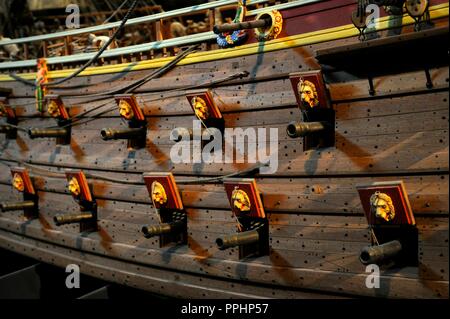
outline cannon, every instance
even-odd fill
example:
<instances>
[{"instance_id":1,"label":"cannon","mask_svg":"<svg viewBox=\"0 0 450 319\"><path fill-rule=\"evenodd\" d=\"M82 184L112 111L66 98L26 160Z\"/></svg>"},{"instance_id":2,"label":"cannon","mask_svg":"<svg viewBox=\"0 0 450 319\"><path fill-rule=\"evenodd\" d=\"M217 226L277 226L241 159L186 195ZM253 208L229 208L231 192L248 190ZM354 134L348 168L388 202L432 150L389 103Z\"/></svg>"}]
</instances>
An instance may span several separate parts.
<instances>
[{"instance_id":1,"label":"cannon","mask_svg":"<svg viewBox=\"0 0 450 319\"><path fill-rule=\"evenodd\" d=\"M64 128L44 129L33 128L28 131L28 134L31 139L40 138L61 138L65 139L69 137L70 135L70 131L68 128Z\"/></svg>"},{"instance_id":2,"label":"cannon","mask_svg":"<svg viewBox=\"0 0 450 319\"><path fill-rule=\"evenodd\" d=\"M83 213L71 214L59 214L55 216L54 217L54 221L57 226L65 225L66 224L72 224L90 220L94 219L94 214L91 212L81 212Z\"/></svg>"},{"instance_id":3,"label":"cannon","mask_svg":"<svg viewBox=\"0 0 450 319\"><path fill-rule=\"evenodd\" d=\"M260 239L260 235L258 230L251 230L238 233L225 236L222 238L216 238L216 244L219 249L222 250L243 245L258 243Z\"/></svg>"},{"instance_id":4,"label":"cannon","mask_svg":"<svg viewBox=\"0 0 450 319\"><path fill-rule=\"evenodd\" d=\"M8 134L14 131L15 129L13 127L6 125L0 125L0 134Z\"/></svg>"},{"instance_id":5,"label":"cannon","mask_svg":"<svg viewBox=\"0 0 450 319\"><path fill-rule=\"evenodd\" d=\"M294 138L305 137L314 133L319 132L325 131L328 127L328 123L324 122L292 122L290 123L289 123L286 129L287 133L290 138Z\"/></svg>"},{"instance_id":6,"label":"cannon","mask_svg":"<svg viewBox=\"0 0 450 319\"><path fill-rule=\"evenodd\" d=\"M268 15L267 15L262 18L251 21L246 22L228 23L221 25L215 25L213 28L214 33L217 34L232 32L240 30L244 30L262 28L266 28L272 25L272 18Z\"/></svg>"},{"instance_id":7,"label":"cannon","mask_svg":"<svg viewBox=\"0 0 450 319\"><path fill-rule=\"evenodd\" d=\"M0 203L0 209L2 212L15 211L19 210L32 209L36 208L36 203L33 201L23 201L21 202L8 202Z\"/></svg>"},{"instance_id":8,"label":"cannon","mask_svg":"<svg viewBox=\"0 0 450 319\"><path fill-rule=\"evenodd\" d=\"M180 219L181 220L177 220L170 223L165 223L157 225L149 226L144 226L142 229L142 233L143 231L145 237L148 238L165 234L176 234L184 230L186 224L186 220Z\"/></svg>"},{"instance_id":9,"label":"cannon","mask_svg":"<svg viewBox=\"0 0 450 319\"><path fill-rule=\"evenodd\" d=\"M379 265L399 255L402 250L402 246L401 242L397 240L393 240L383 244L375 246L368 246L362 249L360 256L360 260L362 264L366 265L371 264L375 264Z\"/></svg>"},{"instance_id":10,"label":"cannon","mask_svg":"<svg viewBox=\"0 0 450 319\"><path fill-rule=\"evenodd\" d=\"M140 128L133 128L121 130L119 130L107 128L102 129L101 132L102 139L106 141L109 140L129 139L144 138L145 140L146 134L146 130L145 126Z\"/></svg>"}]
</instances>

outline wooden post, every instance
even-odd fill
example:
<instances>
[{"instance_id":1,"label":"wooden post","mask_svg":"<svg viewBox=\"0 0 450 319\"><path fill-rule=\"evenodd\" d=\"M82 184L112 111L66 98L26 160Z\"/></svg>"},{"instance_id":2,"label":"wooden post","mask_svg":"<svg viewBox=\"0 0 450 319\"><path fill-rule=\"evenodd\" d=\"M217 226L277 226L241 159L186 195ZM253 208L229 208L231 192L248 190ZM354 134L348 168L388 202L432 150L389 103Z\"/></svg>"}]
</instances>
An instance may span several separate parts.
<instances>
[{"instance_id":1,"label":"wooden post","mask_svg":"<svg viewBox=\"0 0 450 319\"><path fill-rule=\"evenodd\" d=\"M67 55L71 55L72 53L73 52L71 42L72 44L72 37L70 36L66 36L64 39L64 45L65 45L64 49L64 53L67 57Z\"/></svg>"},{"instance_id":2,"label":"wooden post","mask_svg":"<svg viewBox=\"0 0 450 319\"><path fill-rule=\"evenodd\" d=\"M163 21L162 20L158 20L155 25L156 29L156 41L163 41L164 39L162 29L163 25ZM167 55L167 49L165 48L163 48L163 57L166 57Z\"/></svg>"},{"instance_id":3,"label":"wooden post","mask_svg":"<svg viewBox=\"0 0 450 319\"><path fill-rule=\"evenodd\" d=\"M27 42L26 44L25 42L23 46L24 48L24 59L27 60L29 59L29 50Z\"/></svg>"},{"instance_id":4,"label":"wooden post","mask_svg":"<svg viewBox=\"0 0 450 319\"><path fill-rule=\"evenodd\" d=\"M43 53L43 57L46 58L48 57L48 51L47 42L45 41L42 42Z\"/></svg>"}]
</instances>

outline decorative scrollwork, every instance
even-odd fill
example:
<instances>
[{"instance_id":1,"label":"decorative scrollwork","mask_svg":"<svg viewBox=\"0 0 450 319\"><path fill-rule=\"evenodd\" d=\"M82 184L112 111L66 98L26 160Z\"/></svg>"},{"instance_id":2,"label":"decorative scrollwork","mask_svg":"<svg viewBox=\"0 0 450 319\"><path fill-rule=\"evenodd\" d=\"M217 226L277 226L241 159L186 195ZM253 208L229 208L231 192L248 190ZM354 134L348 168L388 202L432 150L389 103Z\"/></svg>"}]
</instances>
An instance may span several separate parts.
<instances>
[{"instance_id":1,"label":"decorative scrollwork","mask_svg":"<svg viewBox=\"0 0 450 319\"><path fill-rule=\"evenodd\" d=\"M247 32L244 30L238 30L231 33L227 32L225 33L221 33L217 35L217 42L220 48L228 48L233 47L239 45L243 43L247 40L248 36ZM234 18L233 23L243 22L245 16L246 10L246 0L240 1L239 2L235 19Z\"/></svg>"},{"instance_id":2,"label":"decorative scrollwork","mask_svg":"<svg viewBox=\"0 0 450 319\"><path fill-rule=\"evenodd\" d=\"M283 27L283 18L280 12L276 10L271 11L262 13L257 16L255 20L260 20L264 19L269 18L271 19L272 23L269 27L261 28L255 28L255 34L259 42L260 41L267 41L275 39L281 34Z\"/></svg>"}]
</instances>

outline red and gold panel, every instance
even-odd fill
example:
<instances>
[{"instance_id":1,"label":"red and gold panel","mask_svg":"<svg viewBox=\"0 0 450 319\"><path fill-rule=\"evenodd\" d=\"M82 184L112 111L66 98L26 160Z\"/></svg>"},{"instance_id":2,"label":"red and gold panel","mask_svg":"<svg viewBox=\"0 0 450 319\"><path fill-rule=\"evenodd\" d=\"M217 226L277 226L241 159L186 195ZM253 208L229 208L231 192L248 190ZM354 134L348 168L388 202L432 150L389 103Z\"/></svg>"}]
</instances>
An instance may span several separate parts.
<instances>
[{"instance_id":1,"label":"red and gold panel","mask_svg":"<svg viewBox=\"0 0 450 319\"><path fill-rule=\"evenodd\" d=\"M58 95L48 95L45 97L47 101L47 112L51 117L64 120L68 120L70 117L61 99Z\"/></svg>"},{"instance_id":2,"label":"red and gold panel","mask_svg":"<svg viewBox=\"0 0 450 319\"><path fill-rule=\"evenodd\" d=\"M151 199L157 209L164 208L168 209L181 210L183 209L183 205L181 197L173 175L172 173L144 173L143 177Z\"/></svg>"},{"instance_id":3,"label":"red and gold panel","mask_svg":"<svg viewBox=\"0 0 450 319\"><path fill-rule=\"evenodd\" d=\"M197 118L201 120L205 120L213 118L216 119L221 119L222 115L219 108L215 104L210 90L196 90L192 91L186 92L186 96L190 105L194 112Z\"/></svg>"},{"instance_id":4,"label":"red and gold panel","mask_svg":"<svg viewBox=\"0 0 450 319\"><path fill-rule=\"evenodd\" d=\"M265 218L265 214L264 209L260 195L256 183L255 179L224 179L224 185L232 210L236 217L246 217Z\"/></svg>"},{"instance_id":5,"label":"red and gold panel","mask_svg":"<svg viewBox=\"0 0 450 319\"><path fill-rule=\"evenodd\" d=\"M14 188L20 192L25 193L31 194L35 195L36 194L30 177L27 168L17 167L15 168L11 168L12 180L12 184Z\"/></svg>"},{"instance_id":6,"label":"red and gold panel","mask_svg":"<svg viewBox=\"0 0 450 319\"><path fill-rule=\"evenodd\" d=\"M75 200L82 200L92 202L93 200L85 174L81 171L77 170L68 170L65 172L68 183L68 188Z\"/></svg>"},{"instance_id":7,"label":"red and gold panel","mask_svg":"<svg viewBox=\"0 0 450 319\"><path fill-rule=\"evenodd\" d=\"M300 109L307 111L323 108L329 108L329 104L328 102L326 88L321 71L319 69L318 71L314 71L294 73L290 74L290 80L296 97L297 103Z\"/></svg>"},{"instance_id":8,"label":"red and gold panel","mask_svg":"<svg viewBox=\"0 0 450 319\"><path fill-rule=\"evenodd\" d=\"M8 101L6 97L0 97L0 117L13 118L15 118L15 113L13 109L8 105Z\"/></svg>"},{"instance_id":9,"label":"red and gold panel","mask_svg":"<svg viewBox=\"0 0 450 319\"><path fill-rule=\"evenodd\" d=\"M366 217L368 221L369 225L406 225L404 224L415 225L415 221L406 190L402 181L395 181L391 182L378 182L367 185L363 185L357 186L357 188Z\"/></svg>"},{"instance_id":10,"label":"red and gold panel","mask_svg":"<svg viewBox=\"0 0 450 319\"><path fill-rule=\"evenodd\" d=\"M121 117L128 121L132 120L143 121L146 119L142 110L139 106L134 95L130 94L123 94L121 95L115 95L114 97L118 106Z\"/></svg>"}]
</instances>

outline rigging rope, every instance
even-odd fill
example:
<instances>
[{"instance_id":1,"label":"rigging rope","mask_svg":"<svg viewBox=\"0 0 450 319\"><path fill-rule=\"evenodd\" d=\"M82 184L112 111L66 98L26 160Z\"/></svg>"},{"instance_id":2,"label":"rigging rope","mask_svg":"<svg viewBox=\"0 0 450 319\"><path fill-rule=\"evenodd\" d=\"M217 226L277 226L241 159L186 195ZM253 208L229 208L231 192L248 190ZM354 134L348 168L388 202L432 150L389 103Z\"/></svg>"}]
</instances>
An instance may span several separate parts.
<instances>
[{"instance_id":1,"label":"rigging rope","mask_svg":"<svg viewBox=\"0 0 450 319\"><path fill-rule=\"evenodd\" d=\"M41 85L47 87L52 87L63 83L68 81L72 79L84 71L96 61L116 38L117 36L122 30L129 18L131 14L134 10L139 0L134 0L134 1L127 12L120 25L114 33L109 39L97 53L94 57L93 57L79 69L70 75L54 82L50 82L46 84ZM36 87L35 83L25 80L13 73L9 75L14 79L23 83L30 86Z\"/></svg>"},{"instance_id":2,"label":"rigging rope","mask_svg":"<svg viewBox=\"0 0 450 319\"><path fill-rule=\"evenodd\" d=\"M104 24L108 23L113 17L117 15L117 14L122 8L129 0L125 0L112 14L113 15L111 15L102 23Z\"/></svg>"},{"instance_id":3,"label":"rigging rope","mask_svg":"<svg viewBox=\"0 0 450 319\"><path fill-rule=\"evenodd\" d=\"M256 174L259 169L268 165L266 164L259 164L255 166L246 170L238 171L238 172L220 176L207 178L191 179L177 181L177 184L186 185L191 185L209 183L221 183L224 179L229 178L245 175ZM12 166L8 162L15 162L21 165L29 168L31 172L34 172L34 175L39 176L53 178L57 178L66 179L65 173L61 173L42 168L32 164L20 160L14 159L0 159L0 163L10 167ZM121 179L117 179L97 174L89 173L85 173L86 177L88 178L110 182L117 184L121 184L141 186L145 185L145 183L141 181L128 181ZM145 172L137 172L136 173L142 174ZM129 173L128 171L123 173Z\"/></svg>"},{"instance_id":4,"label":"rigging rope","mask_svg":"<svg viewBox=\"0 0 450 319\"><path fill-rule=\"evenodd\" d=\"M118 107L114 106L94 115L90 118L83 121L82 117L111 103L110 98L102 98L98 101L105 100L109 100L91 109L79 114L72 118L73 121L61 127L59 126L41 127L49 129L56 128L62 128L73 127L85 124L95 120L100 116L109 112L116 110ZM224 78L212 81L191 86L187 86L166 91L164 92L166 93L182 91L204 87L214 87L215 85L239 78L243 78L249 76L249 72L243 71L231 75ZM25 129L5 123L4 125L11 126L20 130L28 132L29 129ZM186 95L182 92L181 94L173 95L167 98L172 98ZM160 97L156 99L144 100L144 102L151 102L160 100ZM161 94L159 93L150 93L153 94Z\"/></svg>"}]
</instances>

